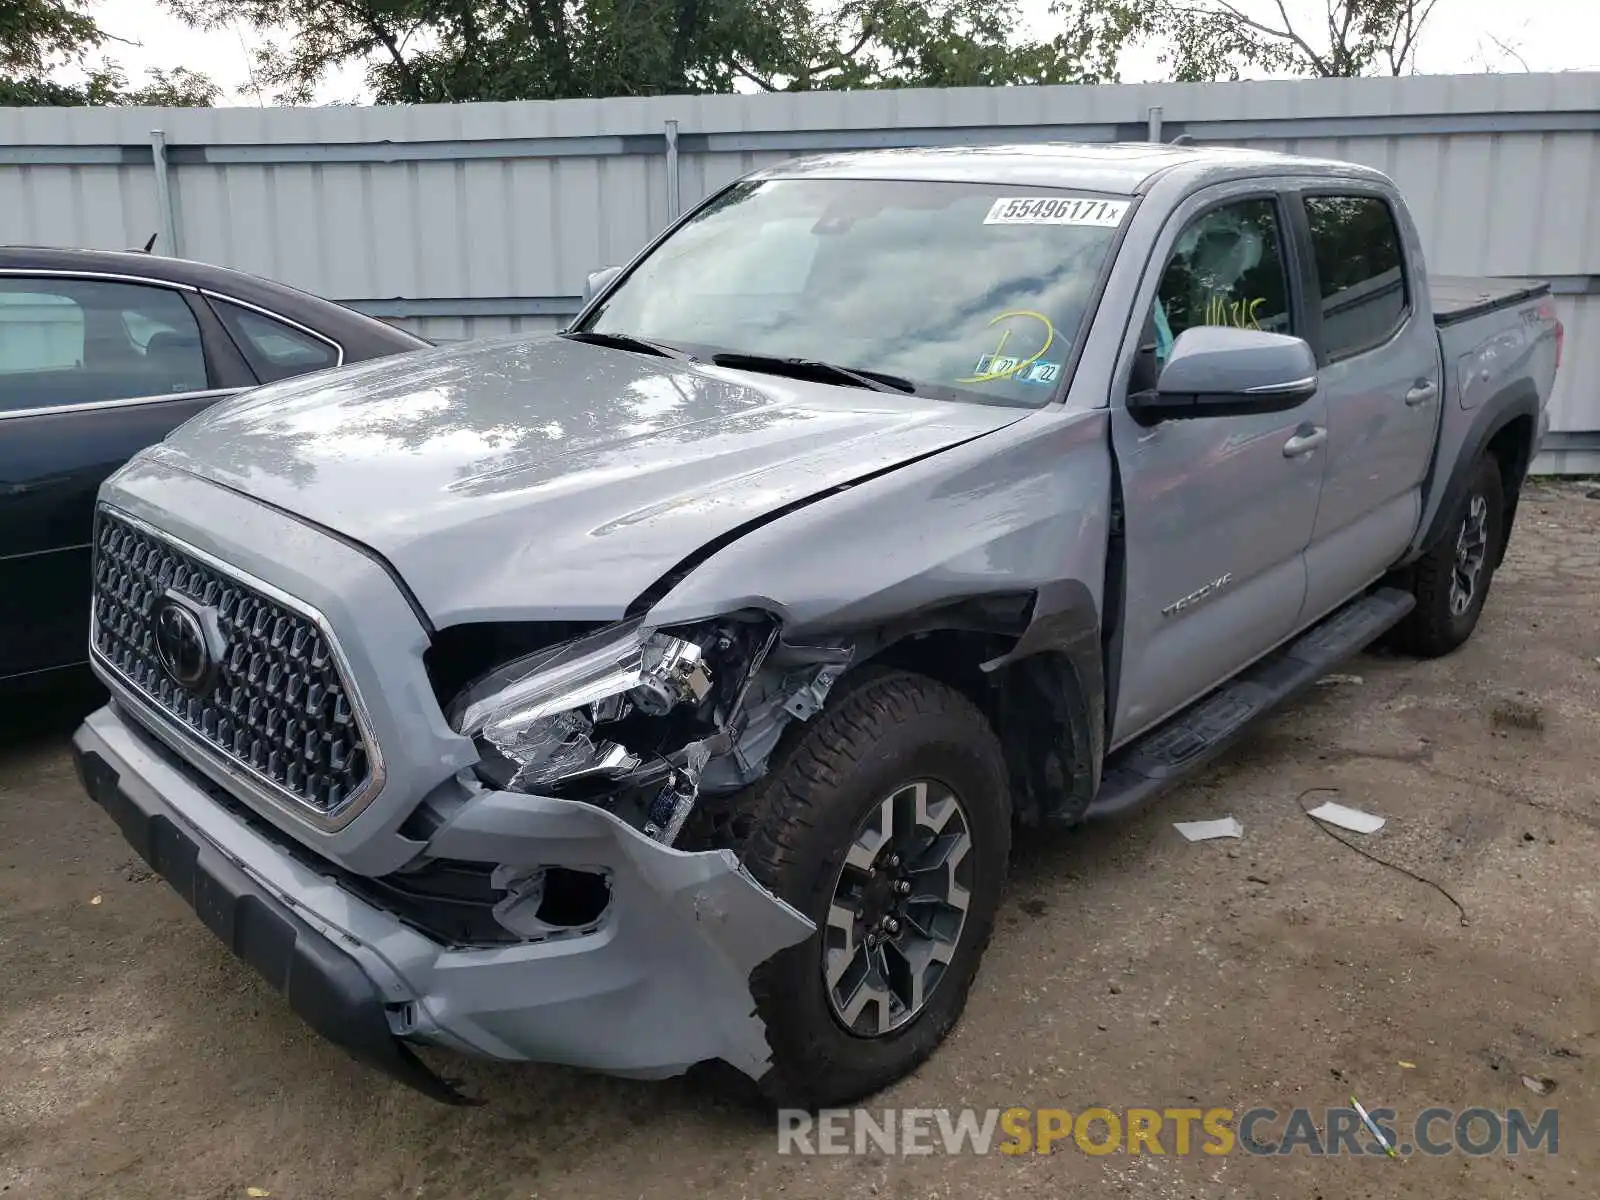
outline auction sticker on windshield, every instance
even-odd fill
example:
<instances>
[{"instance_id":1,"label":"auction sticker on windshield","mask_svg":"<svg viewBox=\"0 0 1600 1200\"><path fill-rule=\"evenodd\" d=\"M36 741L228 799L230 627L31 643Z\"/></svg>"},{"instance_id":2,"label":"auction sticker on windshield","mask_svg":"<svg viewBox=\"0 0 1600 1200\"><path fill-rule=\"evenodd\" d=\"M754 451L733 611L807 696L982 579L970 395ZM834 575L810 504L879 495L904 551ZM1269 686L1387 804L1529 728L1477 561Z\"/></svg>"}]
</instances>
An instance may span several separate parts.
<instances>
[{"instance_id":1,"label":"auction sticker on windshield","mask_svg":"<svg viewBox=\"0 0 1600 1200\"><path fill-rule=\"evenodd\" d=\"M1114 228L1119 225L1129 206L1130 201L1075 197L1041 197L1003 198L994 201L984 220L984 224L1048 224Z\"/></svg>"}]
</instances>

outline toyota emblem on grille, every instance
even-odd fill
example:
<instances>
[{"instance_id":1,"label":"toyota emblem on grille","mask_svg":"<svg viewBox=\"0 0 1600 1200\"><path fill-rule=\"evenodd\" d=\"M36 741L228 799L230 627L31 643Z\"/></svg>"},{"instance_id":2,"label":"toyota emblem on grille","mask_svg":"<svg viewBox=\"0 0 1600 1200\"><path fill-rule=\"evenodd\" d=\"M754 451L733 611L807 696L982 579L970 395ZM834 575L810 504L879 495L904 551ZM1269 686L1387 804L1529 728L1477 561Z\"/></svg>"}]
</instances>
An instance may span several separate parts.
<instances>
[{"instance_id":1,"label":"toyota emblem on grille","mask_svg":"<svg viewBox=\"0 0 1600 1200\"><path fill-rule=\"evenodd\" d=\"M216 664L202 614L170 593L157 603L153 616L155 651L162 668L175 683L192 693L201 694L208 690L213 678Z\"/></svg>"}]
</instances>

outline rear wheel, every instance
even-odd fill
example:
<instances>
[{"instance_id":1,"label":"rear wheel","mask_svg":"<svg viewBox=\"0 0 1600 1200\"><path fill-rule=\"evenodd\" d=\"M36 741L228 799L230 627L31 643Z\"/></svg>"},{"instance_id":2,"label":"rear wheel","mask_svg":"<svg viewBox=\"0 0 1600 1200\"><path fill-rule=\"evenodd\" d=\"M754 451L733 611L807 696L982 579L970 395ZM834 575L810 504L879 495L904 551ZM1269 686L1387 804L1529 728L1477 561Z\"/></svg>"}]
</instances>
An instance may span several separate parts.
<instances>
[{"instance_id":1,"label":"rear wheel","mask_svg":"<svg viewBox=\"0 0 1600 1200\"><path fill-rule=\"evenodd\" d=\"M1487 455L1478 460L1448 528L1450 532L1412 567L1412 589L1418 603L1397 632L1396 643L1402 650L1424 657L1437 657L1456 649L1471 636L1479 620L1495 570L1504 524L1503 490L1497 462Z\"/></svg>"},{"instance_id":2,"label":"rear wheel","mask_svg":"<svg viewBox=\"0 0 1600 1200\"><path fill-rule=\"evenodd\" d=\"M894 672L860 683L810 722L757 795L743 861L755 877L816 922L817 933L762 964L752 975L752 989L772 1050L772 1068L759 1084L770 1103L808 1107L847 1103L877 1091L915 1069L943 1040L959 1016L993 926L1009 855L1011 823L1006 771L999 744L982 714L960 693L924 677Z\"/></svg>"}]
</instances>

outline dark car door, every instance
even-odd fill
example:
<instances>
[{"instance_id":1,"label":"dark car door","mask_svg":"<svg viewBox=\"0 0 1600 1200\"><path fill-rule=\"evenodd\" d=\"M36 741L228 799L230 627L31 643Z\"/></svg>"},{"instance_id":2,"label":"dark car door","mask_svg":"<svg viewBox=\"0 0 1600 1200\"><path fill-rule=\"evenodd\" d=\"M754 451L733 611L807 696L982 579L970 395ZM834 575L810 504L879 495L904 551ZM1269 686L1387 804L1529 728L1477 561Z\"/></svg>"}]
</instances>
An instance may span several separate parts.
<instances>
[{"instance_id":1,"label":"dark car door","mask_svg":"<svg viewBox=\"0 0 1600 1200\"><path fill-rule=\"evenodd\" d=\"M131 456L219 398L256 382L208 309L193 291L136 280L60 274L0 273L0 680L72 665L87 659L90 539L95 498L100 483Z\"/></svg>"}]
</instances>

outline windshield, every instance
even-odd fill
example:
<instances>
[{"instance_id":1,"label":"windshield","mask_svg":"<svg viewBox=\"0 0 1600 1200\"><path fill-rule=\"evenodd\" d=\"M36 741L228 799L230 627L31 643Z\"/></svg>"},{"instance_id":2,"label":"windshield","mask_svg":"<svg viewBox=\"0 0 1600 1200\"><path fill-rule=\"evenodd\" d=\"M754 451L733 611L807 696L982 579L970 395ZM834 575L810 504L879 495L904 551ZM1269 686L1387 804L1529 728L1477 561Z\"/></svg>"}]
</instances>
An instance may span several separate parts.
<instances>
[{"instance_id":1,"label":"windshield","mask_svg":"<svg viewBox=\"0 0 1600 1200\"><path fill-rule=\"evenodd\" d=\"M801 358L908 380L920 394L1036 407L1051 400L1074 350L1084 315L1129 199L1009 185L841 179L788 179L739 183L696 214L641 263L583 326L589 333L640 337L705 357L719 353Z\"/></svg>"}]
</instances>

